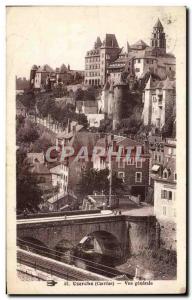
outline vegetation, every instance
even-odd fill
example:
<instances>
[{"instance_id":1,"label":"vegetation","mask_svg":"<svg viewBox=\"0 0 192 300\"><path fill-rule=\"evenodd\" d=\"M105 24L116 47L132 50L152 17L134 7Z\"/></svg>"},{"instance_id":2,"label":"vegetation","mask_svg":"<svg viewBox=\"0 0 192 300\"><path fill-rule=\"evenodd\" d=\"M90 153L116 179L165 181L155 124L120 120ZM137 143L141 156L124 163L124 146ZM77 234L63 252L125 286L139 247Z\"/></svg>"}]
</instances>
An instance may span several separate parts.
<instances>
[{"instance_id":1,"label":"vegetation","mask_svg":"<svg viewBox=\"0 0 192 300\"><path fill-rule=\"evenodd\" d=\"M40 203L42 199L41 198L41 192L39 188L38 187L38 183L35 177L30 175L29 171L28 170L29 166L25 163L26 153L26 152L20 149L18 151L17 149L16 160L16 184L17 206L17 214L21 213L26 210L30 212L33 212L39 210L38 206Z\"/></svg>"}]
</instances>

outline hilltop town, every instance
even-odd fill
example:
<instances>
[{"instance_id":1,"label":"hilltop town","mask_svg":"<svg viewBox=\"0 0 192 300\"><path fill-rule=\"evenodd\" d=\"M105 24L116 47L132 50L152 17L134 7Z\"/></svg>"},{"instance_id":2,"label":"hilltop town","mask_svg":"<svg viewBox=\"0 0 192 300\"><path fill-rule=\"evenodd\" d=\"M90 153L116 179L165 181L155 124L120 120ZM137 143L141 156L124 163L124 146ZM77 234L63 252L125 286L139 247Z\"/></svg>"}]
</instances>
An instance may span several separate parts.
<instances>
[{"instance_id":1,"label":"hilltop town","mask_svg":"<svg viewBox=\"0 0 192 300\"><path fill-rule=\"evenodd\" d=\"M131 45L126 41L126 49L118 45L118 38L113 34L106 33L104 40L96 37L93 47L85 53L85 70L71 70L69 63L54 69L47 64L42 66L33 65L29 73L29 80L17 79L16 109L17 179L17 214L26 217L31 214L56 213L64 212L91 211L112 210L116 215L155 216L157 222L156 235L160 234L159 247L175 255L177 241L176 234L176 191L177 187L176 154L176 59L173 53L167 53L166 36L162 22L158 19L151 30L150 46L145 41L140 40ZM64 153L65 158L61 160L63 147L67 147L69 152L72 148L74 153L68 154ZM176 267L172 273L169 278L175 278ZM138 160L137 151L141 152ZM110 149L111 156L107 154Z\"/></svg>"}]
</instances>

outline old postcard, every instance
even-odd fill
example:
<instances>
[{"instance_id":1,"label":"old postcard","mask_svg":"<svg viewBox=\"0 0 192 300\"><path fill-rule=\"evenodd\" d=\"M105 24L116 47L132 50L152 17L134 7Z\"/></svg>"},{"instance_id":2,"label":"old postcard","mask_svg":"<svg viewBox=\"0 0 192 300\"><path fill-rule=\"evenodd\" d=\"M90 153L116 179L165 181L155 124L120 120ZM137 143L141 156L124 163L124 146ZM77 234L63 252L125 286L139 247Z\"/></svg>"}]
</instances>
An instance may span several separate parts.
<instances>
[{"instance_id":1,"label":"old postcard","mask_svg":"<svg viewBox=\"0 0 192 300\"><path fill-rule=\"evenodd\" d=\"M78 6L59 6L7 7L7 29L6 33L7 47L7 293L12 294L186 294L186 7Z\"/></svg>"}]
</instances>

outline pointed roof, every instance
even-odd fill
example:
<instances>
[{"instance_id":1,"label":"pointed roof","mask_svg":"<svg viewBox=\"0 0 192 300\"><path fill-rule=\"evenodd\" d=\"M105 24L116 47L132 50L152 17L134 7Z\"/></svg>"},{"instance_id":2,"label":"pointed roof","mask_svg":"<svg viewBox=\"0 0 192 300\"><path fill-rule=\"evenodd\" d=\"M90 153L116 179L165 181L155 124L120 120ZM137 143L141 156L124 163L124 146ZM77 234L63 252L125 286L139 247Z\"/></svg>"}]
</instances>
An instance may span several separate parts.
<instances>
[{"instance_id":1,"label":"pointed roof","mask_svg":"<svg viewBox=\"0 0 192 300\"><path fill-rule=\"evenodd\" d=\"M156 28L163 28L163 26L159 18L158 19L154 26Z\"/></svg>"},{"instance_id":2,"label":"pointed roof","mask_svg":"<svg viewBox=\"0 0 192 300\"><path fill-rule=\"evenodd\" d=\"M150 90L155 88L157 83L157 82L153 80L151 73L149 77L149 78L145 87L145 90Z\"/></svg>"},{"instance_id":3,"label":"pointed roof","mask_svg":"<svg viewBox=\"0 0 192 300\"><path fill-rule=\"evenodd\" d=\"M65 64L62 64L60 68L60 73L62 73L68 71L68 70Z\"/></svg>"},{"instance_id":4,"label":"pointed roof","mask_svg":"<svg viewBox=\"0 0 192 300\"><path fill-rule=\"evenodd\" d=\"M101 47L102 43L100 37L97 37L96 41L94 45L95 50L96 49Z\"/></svg>"},{"instance_id":5,"label":"pointed roof","mask_svg":"<svg viewBox=\"0 0 192 300\"><path fill-rule=\"evenodd\" d=\"M107 33L103 42L102 47L116 48L120 48L119 47L115 34L109 34Z\"/></svg>"}]
</instances>

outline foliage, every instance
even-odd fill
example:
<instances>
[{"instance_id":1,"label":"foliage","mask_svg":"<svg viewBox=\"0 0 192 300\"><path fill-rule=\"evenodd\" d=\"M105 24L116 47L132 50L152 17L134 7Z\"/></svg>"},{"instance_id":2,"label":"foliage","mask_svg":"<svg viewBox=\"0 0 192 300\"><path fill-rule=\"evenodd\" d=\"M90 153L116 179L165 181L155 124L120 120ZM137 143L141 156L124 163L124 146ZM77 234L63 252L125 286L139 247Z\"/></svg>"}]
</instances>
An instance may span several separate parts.
<instances>
[{"instance_id":1,"label":"foliage","mask_svg":"<svg viewBox=\"0 0 192 300\"><path fill-rule=\"evenodd\" d=\"M43 152L45 153L49 147L53 146L53 144L51 138L49 134L44 132L40 137L39 139L38 139L33 143L31 151L34 152L39 153Z\"/></svg>"},{"instance_id":2,"label":"foliage","mask_svg":"<svg viewBox=\"0 0 192 300\"><path fill-rule=\"evenodd\" d=\"M21 213L25 210L27 209L28 211L33 212L38 210L38 206L41 201L41 193L38 187L37 182L35 177L30 175L28 169L28 165L26 165L25 160L26 156L26 152L23 151L19 149L17 152L16 157L16 178L17 184L16 184L17 206L17 213Z\"/></svg>"},{"instance_id":3,"label":"foliage","mask_svg":"<svg viewBox=\"0 0 192 300\"><path fill-rule=\"evenodd\" d=\"M21 102L25 107L28 112L31 110L33 110L35 107L36 100L34 92L32 90L28 90L22 95L17 95L16 98L16 102L17 100L21 101Z\"/></svg>"},{"instance_id":4,"label":"foliage","mask_svg":"<svg viewBox=\"0 0 192 300\"><path fill-rule=\"evenodd\" d=\"M74 93L74 97L75 101L83 101L84 99L84 91L80 88L78 88Z\"/></svg>"},{"instance_id":5,"label":"foliage","mask_svg":"<svg viewBox=\"0 0 192 300\"><path fill-rule=\"evenodd\" d=\"M16 138L17 136L17 142L18 144L23 143L29 143L33 142L38 139L39 135L37 130L35 126L29 120L25 120L25 122L19 125L22 125L18 127L17 128L17 133Z\"/></svg>"},{"instance_id":6,"label":"foliage","mask_svg":"<svg viewBox=\"0 0 192 300\"><path fill-rule=\"evenodd\" d=\"M109 169L97 170L91 168L87 168L82 174L81 181L80 179L78 190L79 188L79 193L84 196L93 194L95 192L109 194ZM112 194L121 194L121 193L124 189L123 183L122 179L118 178L116 173L114 172L112 175Z\"/></svg>"},{"instance_id":7,"label":"foliage","mask_svg":"<svg viewBox=\"0 0 192 300\"><path fill-rule=\"evenodd\" d=\"M175 137L176 133L176 128L174 127L176 127L174 123L175 121L175 116L173 115L171 115L168 119L164 125L162 129L162 134L163 138L170 137Z\"/></svg>"}]
</instances>

